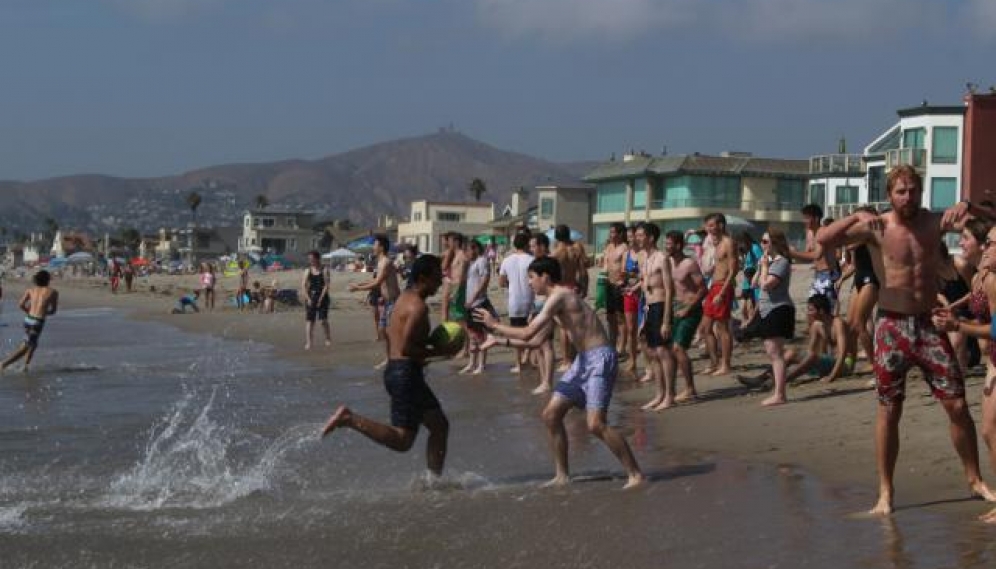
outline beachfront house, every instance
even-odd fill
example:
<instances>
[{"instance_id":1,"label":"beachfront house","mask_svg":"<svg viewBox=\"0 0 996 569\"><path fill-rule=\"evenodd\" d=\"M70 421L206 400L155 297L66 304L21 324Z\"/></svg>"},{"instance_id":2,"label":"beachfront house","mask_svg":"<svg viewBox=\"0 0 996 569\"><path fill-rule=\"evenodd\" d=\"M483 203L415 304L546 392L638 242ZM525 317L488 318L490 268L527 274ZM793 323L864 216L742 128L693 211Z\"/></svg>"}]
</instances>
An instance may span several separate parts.
<instances>
[{"instance_id":1,"label":"beachfront house","mask_svg":"<svg viewBox=\"0 0 996 569\"><path fill-rule=\"evenodd\" d=\"M684 230L702 227L704 215L714 212L724 213L731 227L753 228L756 233L771 225L782 227L793 242L804 238L804 228L800 209L806 202L810 163L806 160L760 158L744 152L724 152L720 156L692 155L675 155L653 156L643 153L628 153L620 160L614 159L600 165L584 177L584 181L595 185L592 221L594 238L590 240L599 252L607 240L610 223L621 222L628 226L643 221L654 222L664 231Z\"/></svg>"},{"instance_id":2,"label":"beachfront house","mask_svg":"<svg viewBox=\"0 0 996 569\"><path fill-rule=\"evenodd\" d=\"M458 232L472 238L482 235L494 235L493 229L490 224L494 219L494 204L490 202L438 202L421 200L412 202L409 221L398 224L398 242L415 244L422 253L440 254L442 246L442 236L449 232Z\"/></svg>"},{"instance_id":3,"label":"beachfront house","mask_svg":"<svg viewBox=\"0 0 996 569\"><path fill-rule=\"evenodd\" d=\"M301 261L308 252L317 248L322 235L314 230L315 222L315 213L292 210L283 210L270 207L246 211L243 216L243 223L238 244L238 252L242 254L272 254L284 256L291 260Z\"/></svg>"}]
</instances>

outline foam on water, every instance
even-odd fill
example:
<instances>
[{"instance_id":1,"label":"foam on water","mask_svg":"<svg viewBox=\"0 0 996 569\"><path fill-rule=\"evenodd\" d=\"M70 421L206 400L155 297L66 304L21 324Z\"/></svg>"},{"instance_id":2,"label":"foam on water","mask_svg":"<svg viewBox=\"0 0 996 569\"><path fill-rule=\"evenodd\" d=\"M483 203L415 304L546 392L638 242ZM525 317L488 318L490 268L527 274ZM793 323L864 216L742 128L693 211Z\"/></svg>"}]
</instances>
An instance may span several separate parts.
<instances>
[{"instance_id":1,"label":"foam on water","mask_svg":"<svg viewBox=\"0 0 996 569\"><path fill-rule=\"evenodd\" d=\"M24 504L19 504L12 506L0 506L0 531L6 532L17 529L23 526L25 522L22 517L28 506Z\"/></svg>"},{"instance_id":2,"label":"foam on water","mask_svg":"<svg viewBox=\"0 0 996 569\"><path fill-rule=\"evenodd\" d=\"M154 510L168 508L216 508L257 492L272 490L282 474L281 466L287 454L317 443L317 426L313 424L299 425L291 428L254 454L253 449L261 448L259 437L214 420L211 415L217 391L216 388L202 407L197 407L197 395L187 393L160 423L151 429L149 440L142 458L127 472L116 477L111 483L103 502L106 507L136 510ZM248 456L236 457L235 449L244 453L248 448Z\"/></svg>"}]
</instances>

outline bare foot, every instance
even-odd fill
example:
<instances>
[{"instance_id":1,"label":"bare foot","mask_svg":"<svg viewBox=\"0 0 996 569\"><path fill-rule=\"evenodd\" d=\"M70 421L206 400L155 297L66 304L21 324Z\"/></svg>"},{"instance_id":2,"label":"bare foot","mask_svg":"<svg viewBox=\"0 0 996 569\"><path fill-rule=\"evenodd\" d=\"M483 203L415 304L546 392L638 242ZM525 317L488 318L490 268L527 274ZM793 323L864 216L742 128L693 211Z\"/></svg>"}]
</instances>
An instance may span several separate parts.
<instances>
[{"instance_id":1,"label":"bare foot","mask_svg":"<svg viewBox=\"0 0 996 569\"><path fill-rule=\"evenodd\" d=\"M656 405L649 410L656 411L661 411L669 408L674 406L674 402L673 398L669 399L670 398L665 398Z\"/></svg>"},{"instance_id":2,"label":"bare foot","mask_svg":"<svg viewBox=\"0 0 996 569\"><path fill-rule=\"evenodd\" d=\"M385 369L388 363L388 362L387 358L374 366L373 369L378 370Z\"/></svg>"},{"instance_id":3,"label":"bare foot","mask_svg":"<svg viewBox=\"0 0 996 569\"><path fill-rule=\"evenodd\" d=\"M311 343L309 342L304 345L304 350L307 351L311 349Z\"/></svg>"},{"instance_id":4,"label":"bare foot","mask_svg":"<svg viewBox=\"0 0 996 569\"><path fill-rule=\"evenodd\" d=\"M887 516L893 514L893 508L891 498L890 496L881 496L876 504L868 513L874 516Z\"/></svg>"},{"instance_id":5,"label":"bare foot","mask_svg":"<svg viewBox=\"0 0 996 569\"><path fill-rule=\"evenodd\" d=\"M996 509L993 509L985 514L981 515L978 519L983 522L989 524L996 524Z\"/></svg>"},{"instance_id":6,"label":"bare foot","mask_svg":"<svg viewBox=\"0 0 996 569\"><path fill-rule=\"evenodd\" d=\"M334 430L334 429L348 424L352 417L351 412L345 405L341 405L337 409L331 416L321 432L321 436L323 438Z\"/></svg>"},{"instance_id":7,"label":"bare foot","mask_svg":"<svg viewBox=\"0 0 996 569\"><path fill-rule=\"evenodd\" d=\"M331 347L332 343L330 339L326 339L325 342L325 346L329 347L330 345Z\"/></svg>"},{"instance_id":8,"label":"bare foot","mask_svg":"<svg viewBox=\"0 0 996 569\"><path fill-rule=\"evenodd\" d=\"M540 486L541 488L562 487L566 486L570 484L570 478L567 476L559 476L559 475L544 483Z\"/></svg>"},{"instance_id":9,"label":"bare foot","mask_svg":"<svg viewBox=\"0 0 996 569\"><path fill-rule=\"evenodd\" d=\"M780 405L787 403L786 399L776 395L773 395L769 397L762 401L761 405L768 407Z\"/></svg>"},{"instance_id":10,"label":"bare foot","mask_svg":"<svg viewBox=\"0 0 996 569\"><path fill-rule=\"evenodd\" d=\"M663 402L663 398L655 398L650 401L642 406L641 407L642 410L651 410Z\"/></svg>"},{"instance_id":11,"label":"bare foot","mask_svg":"<svg viewBox=\"0 0 996 569\"><path fill-rule=\"evenodd\" d=\"M637 380L640 383L646 383L651 381L651 375L650 375L649 371Z\"/></svg>"},{"instance_id":12,"label":"bare foot","mask_svg":"<svg viewBox=\"0 0 996 569\"><path fill-rule=\"evenodd\" d=\"M471 371L472 376L473 375L480 375L484 372L484 368L483 366L479 366Z\"/></svg>"},{"instance_id":13,"label":"bare foot","mask_svg":"<svg viewBox=\"0 0 996 569\"><path fill-rule=\"evenodd\" d=\"M693 402L697 400L698 396L697 392L693 391L689 391L685 390L687 391L683 391L676 396L675 401L676 403L680 403Z\"/></svg>"},{"instance_id":14,"label":"bare foot","mask_svg":"<svg viewBox=\"0 0 996 569\"><path fill-rule=\"evenodd\" d=\"M980 498L988 502L996 502L996 494L988 487L984 481L979 480L969 485L970 489L974 497Z\"/></svg>"},{"instance_id":15,"label":"bare foot","mask_svg":"<svg viewBox=\"0 0 996 569\"><path fill-rule=\"evenodd\" d=\"M462 368L458 371L458 374L464 375L470 373L474 368L473 363L468 363L467 365Z\"/></svg>"},{"instance_id":16,"label":"bare foot","mask_svg":"<svg viewBox=\"0 0 996 569\"><path fill-rule=\"evenodd\" d=\"M558 366L556 369L557 372L566 372L570 368L570 364L566 362Z\"/></svg>"},{"instance_id":17,"label":"bare foot","mask_svg":"<svg viewBox=\"0 0 996 569\"><path fill-rule=\"evenodd\" d=\"M544 382L531 391L532 394L537 395L548 393L550 389Z\"/></svg>"},{"instance_id":18,"label":"bare foot","mask_svg":"<svg viewBox=\"0 0 996 569\"><path fill-rule=\"evenodd\" d=\"M627 483L623 486L623 490L627 490L639 487L645 484L647 480L642 473L638 472L629 475L628 478Z\"/></svg>"},{"instance_id":19,"label":"bare foot","mask_svg":"<svg viewBox=\"0 0 996 569\"><path fill-rule=\"evenodd\" d=\"M710 366L696 373L696 375L714 375L715 372L717 368L714 366Z\"/></svg>"},{"instance_id":20,"label":"bare foot","mask_svg":"<svg viewBox=\"0 0 996 569\"><path fill-rule=\"evenodd\" d=\"M517 365L512 367L511 367L509 371L511 373L520 373L521 371L521 366ZM482 349L484 349L483 346L482 344Z\"/></svg>"},{"instance_id":21,"label":"bare foot","mask_svg":"<svg viewBox=\"0 0 996 569\"><path fill-rule=\"evenodd\" d=\"M731 369L727 367L720 367L709 374L712 376L716 377L728 375L732 373Z\"/></svg>"}]
</instances>

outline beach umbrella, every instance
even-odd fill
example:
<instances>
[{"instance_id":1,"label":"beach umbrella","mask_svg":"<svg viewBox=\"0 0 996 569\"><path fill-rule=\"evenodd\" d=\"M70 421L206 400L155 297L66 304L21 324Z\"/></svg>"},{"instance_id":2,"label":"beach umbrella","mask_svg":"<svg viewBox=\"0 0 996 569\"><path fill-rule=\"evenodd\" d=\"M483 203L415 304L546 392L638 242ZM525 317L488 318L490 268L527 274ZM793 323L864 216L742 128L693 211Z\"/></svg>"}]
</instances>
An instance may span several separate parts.
<instances>
[{"instance_id":1,"label":"beach umbrella","mask_svg":"<svg viewBox=\"0 0 996 569\"><path fill-rule=\"evenodd\" d=\"M145 266L149 264L148 260L142 257L136 257L130 260L131 266Z\"/></svg>"},{"instance_id":2,"label":"beach umbrella","mask_svg":"<svg viewBox=\"0 0 996 569\"><path fill-rule=\"evenodd\" d=\"M63 266L67 264L68 262L67 258L63 257L53 257L48 260L47 266L51 268L58 268Z\"/></svg>"},{"instance_id":3,"label":"beach umbrella","mask_svg":"<svg viewBox=\"0 0 996 569\"><path fill-rule=\"evenodd\" d=\"M92 262L94 261L94 256L90 253L81 251L72 254L67 257L67 261L72 264L80 264Z\"/></svg>"},{"instance_id":4,"label":"beach umbrella","mask_svg":"<svg viewBox=\"0 0 996 569\"><path fill-rule=\"evenodd\" d=\"M574 229L570 229L570 237L571 241L578 241L584 239L584 234ZM546 233L547 237L551 242L555 242L555 229L550 228Z\"/></svg>"},{"instance_id":5,"label":"beach umbrella","mask_svg":"<svg viewBox=\"0 0 996 569\"><path fill-rule=\"evenodd\" d=\"M478 243L484 246L489 245L493 239L496 245L506 245L508 241L504 235L479 235L474 238Z\"/></svg>"},{"instance_id":6,"label":"beach umbrella","mask_svg":"<svg viewBox=\"0 0 996 569\"><path fill-rule=\"evenodd\" d=\"M345 248L356 253L368 253L372 251L375 239L371 236L367 236L352 241L346 244Z\"/></svg>"}]
</instances>

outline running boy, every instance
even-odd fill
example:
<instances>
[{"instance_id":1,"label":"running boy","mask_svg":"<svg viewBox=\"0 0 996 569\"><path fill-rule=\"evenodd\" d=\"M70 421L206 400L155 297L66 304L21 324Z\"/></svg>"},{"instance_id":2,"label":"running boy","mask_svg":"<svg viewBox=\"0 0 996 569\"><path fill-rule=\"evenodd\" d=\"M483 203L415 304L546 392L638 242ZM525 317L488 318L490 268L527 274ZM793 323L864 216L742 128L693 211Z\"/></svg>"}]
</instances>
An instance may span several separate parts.
<instances>
[{"instance_id":1,"label":"running boy","mask_svg":"<svg viewBox=\"0 0 996 569\"><path fill-rule=\"evenodd\" d=\"M27 371L38 344L38 340L43 330L46 317L56 313L58 304L58 292L54 289L49 287L50 275L47 270L40 270L33 277L34 286L26 290L19 303L19 307L26 313L24 320L25 337L21 346L5 359L0 367L0 372L22 358L26 358L22 370Z\"/></svg>"}]
</instances>

